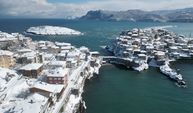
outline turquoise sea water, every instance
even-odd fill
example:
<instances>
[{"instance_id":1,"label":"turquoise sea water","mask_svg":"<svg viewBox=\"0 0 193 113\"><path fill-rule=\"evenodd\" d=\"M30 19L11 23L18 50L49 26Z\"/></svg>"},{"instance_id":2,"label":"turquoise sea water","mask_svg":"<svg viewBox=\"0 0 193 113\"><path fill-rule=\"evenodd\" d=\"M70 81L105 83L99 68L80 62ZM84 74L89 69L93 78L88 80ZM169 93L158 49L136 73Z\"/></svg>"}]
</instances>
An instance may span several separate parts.
<instances>
[{"instance_id":1,"label":"turquoise sea water","mask_svg":"<svg viewBox=\"0 0 193 113\"><path fill-rule=\"evenodd\" d=\"M141 73L135 72L137 71L128 70L122 67L110 65L102 67L100 71L100 75L87 82L84 93L83 97L86 102L87 108L86 113L193 113L193 61L180 61L175 63L174 67L178 68L186 81L188 86L189 87L185 89L179 88L171 81L166 77L160 73L158 69L154 68L150 68L150 69ZM99 21L77 21L55 20L49 20L21 19L9 20L3 19L5 20L0 20L0 31L10 32L18 32L23 33L28 27L40 25L56 25L69 27L81 31L86 35L80 36L47 36L49 37L41 36L30 36L35 40L47 40L54 41L69 42L78 47L83 45L88 46L91 50L95 50L99 51L103 54L106 54L101 50L100 46L108 44L123 30L130 29L136 27L143 28L155 26L161 26L170 25L174 27L168 29L178 33L181 33L187 36L191 34L193 35L193 23L154 23L146 22L148 23L140 22L121 22Z\"/></svg>"}]
</instances>

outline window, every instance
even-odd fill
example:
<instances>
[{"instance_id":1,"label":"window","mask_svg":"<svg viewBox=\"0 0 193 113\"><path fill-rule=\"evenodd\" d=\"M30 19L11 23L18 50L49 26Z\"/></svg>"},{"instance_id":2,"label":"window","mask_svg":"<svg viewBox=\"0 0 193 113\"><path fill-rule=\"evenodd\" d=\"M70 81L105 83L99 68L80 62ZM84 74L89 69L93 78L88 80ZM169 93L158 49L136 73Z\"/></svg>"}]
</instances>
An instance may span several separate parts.
<instances>
[{"instance_id":1,"label":"window","mask_svg":"<svg viewBox=\"0 0 193 113\"><path fill-rule=\"evenodd\" d=\"M61 80L61 78L58 78L58 80Z\"/></svg>"},{"instance_id":2,"label":"window","mask_svg":"<svg viewBox=\"0 0 193 113\"><path fill-rule=\"evenodd\" d=\"M49 80L53 80L53 78L49 77Z\"/></svg>"},{"instance_id":3,"label":"window","mask_svg":"<svg viewBox=\"0 0 193 113\"><path fill-rule=\"evenodd\" d=\"M37 76L37 72L34 70L31 71L32 76Z\"/></svg>"}]
</instances>

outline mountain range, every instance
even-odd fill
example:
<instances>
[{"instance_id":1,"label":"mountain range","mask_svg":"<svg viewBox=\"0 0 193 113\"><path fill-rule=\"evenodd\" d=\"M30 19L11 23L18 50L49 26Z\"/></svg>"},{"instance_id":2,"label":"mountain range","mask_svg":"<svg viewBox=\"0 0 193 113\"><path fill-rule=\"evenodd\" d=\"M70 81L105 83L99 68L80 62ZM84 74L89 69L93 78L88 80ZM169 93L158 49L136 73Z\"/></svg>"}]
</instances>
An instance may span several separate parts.
<instances>
[{"instance_id":1,"label":"mountain range","mask_svg":"<svg viewBox=\"0 0 193 113\"><path fill-rule=\"evenodd\" d=\"M104 10L88 11L87 14L79 18L79 19L84 20L99 20L116 21L134 21L139 22L137 21L148 22L193 22L193 7L189 8L180 9L170 10L162 10L152 11L136 10L118 11L108 11Z\"/></svg>"}]
</instances>

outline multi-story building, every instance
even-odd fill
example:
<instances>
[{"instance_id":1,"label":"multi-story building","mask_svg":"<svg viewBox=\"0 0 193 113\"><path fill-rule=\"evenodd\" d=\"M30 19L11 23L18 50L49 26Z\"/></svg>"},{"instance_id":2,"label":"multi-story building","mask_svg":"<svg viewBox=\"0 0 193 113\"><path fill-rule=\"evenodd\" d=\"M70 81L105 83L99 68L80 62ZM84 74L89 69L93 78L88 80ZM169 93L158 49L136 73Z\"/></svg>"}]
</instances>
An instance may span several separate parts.
<instances>
[{"instance_id":1,"label":"multi-story building","mask_svg":"<svg viewBox=\"0 0 193 113\"><path fill-rule=\"evenodd\" d=\"M7 68L14 65L15 63L15 59L13 57L13 53L9 51L0 50L0 67Z\"/></svg>"},{"instance_id":2,"label":"multi-story building","mask_svg":"<svg viewBox=\"0 0 193 113\"><path fill-rule=\"evenodd\" d=\"M53 69L49 70L46 72L45 73L47 77L47 82L51 84L64 84L66 86L67 85L67 81L69 74L69 69L67 68L55 68L57 69Z\"/></svg>"},{"instance_id":3,"label":"multi-story building","mask_svg":"<svg viewBox=\"0 0 193 113\"><path fill-rule=\"evenodd\" d=\"M43 64L38 63L34 63L32 64L28 64L20 68L18 71L25 76L32 77L33 78L37 78L37 76L39 76L43 69Z\"/></svg>"}]
</instances>

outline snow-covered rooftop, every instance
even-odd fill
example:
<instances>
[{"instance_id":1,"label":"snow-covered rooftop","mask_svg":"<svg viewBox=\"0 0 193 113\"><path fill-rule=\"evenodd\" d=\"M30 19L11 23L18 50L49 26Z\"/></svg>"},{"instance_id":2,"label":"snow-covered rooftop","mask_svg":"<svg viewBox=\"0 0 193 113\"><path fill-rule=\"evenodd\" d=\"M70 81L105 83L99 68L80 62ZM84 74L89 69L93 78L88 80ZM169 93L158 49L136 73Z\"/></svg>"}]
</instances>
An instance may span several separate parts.
<instances>
[{"instance_id":1,"label":"snow-covered rooftop","mask_svg":"<svg viewBox=\"0 0 193 113\"><path fill-rule=\"evenodd\" d=\"M62 67L66 65L66 61L52 61L48 64L51 66L61 66Z\"/></svg>"},{"instance_id":2,"label":"snow-covered rooftop","mask_svg":"<svg viewBox=\"0 0 193 113\"><path fill-rule=\"evenodd\" d=\"M1 72L0 79L0 95L5 89L5 88L9 87L14 81L16 81L19 76L14 70L12 70L5 68L0 68L0 74Z\"/></svg>"},{"instance_id":3,"label":"snow-covered rooftop","mask_svg":"<svg viewBox=\"0 0 193 113\"><path fill-rule=\"evenodd\" d=\"M50 70L49 70L46 72L44 73L48 76L46 77L62 77L66 76L69 72L69 68L58 68Z\"/></svg>"},{"instance_id":4,"label":"snow-covered rooftop","mask_svg":"<svg viewBox=\"0 0 193 113\"><path fill-rule=\"evenodd\" d=\"M5 50L0 50L0 55L4 55L11 56L13 55L13 52Z\"/></svg>"},{"instance_id":5,"label":"snow-covered rooftop","mask_svg":"<svg viewBox=\"0 0 193 113\"><path fill-rule=\"evenodd\" d=\"M37 56L36 55L37 53L33 51L32 52L28 52L21 55L21 57L33 58Z\"/></svg>"},{"instance_id":6,"label":"snow-covered rooftop","mask_svg":"<svg viewBox=\"0 0 193 113\"><path fill-rule=\"evenodd\" d=\"M33 64L28 64L20 68L20 70L36 70L43 66L43 64L39 63L31 63Z\"/></svg>"},{"instance_id":7,"label":"snow-covered rooftop","mask_svg":"<svg viewBox=\"0 0 193 113\"><path fill-rule=\"evenodd\" d=\"M32 87L32 88L36 88L46 91L53 93L60 93L64 87L64 85L56 84L50 84L43 82L38 81L38 82L35 83Z\"/></svg>"},{"instance_id":8,"label":"snow-covered rooftop","mask_svg":"<svg viewBox=\"0 0 193 113\"><path fill-rule=\"evenodd\" d=\"M71 46L71 44L69 43L60 42L56 42L54 43L58 46Z\"/></svg>"},{"instance_id":9,"label":"snow-covered rooftop","mask_svg":"<svg viewBox=\"0 0 193 113\"><path fill-rule=\"evenodd\" d=\"M71 50L62 50L59 52L63 54L64 52L65 54L69 52Z\"/></svg>"},{"instance_id":10,"label":"snow-covered rooftop","mask_svg":"<svg viewBox=\"0 0 193 113\"><path fill-rule=\"evenodd\" d=\"M143 54L138 54L139 57L145 57L147 55Z\"/></svg>"},{"instance_id":11,"label":"snow-covered rooftop","mask_svg":"<svg viewBox=\"0 0 193 113\"><path fill-rule=\"evenodd\" d=\"M177 46L171 46L168 48L175 50L179 49L178 48Z\"/></svg>"},{"instance_id":12,"label":"snow-covered rooftop","mask_svg":"<svg viewBox=\"0 0 193 113\"><path fill-rule=\"evenodd\" d=\"M42 110L43 106L47 103L48 99L48 98L41 95L37 93L35 93L29 94L29 89L30 87L25 79L21 78L23 79L18 80L18 82L12 87L8 89L3 101L1 101L0 109L0 113L38 113Z\"/></svg>"},{"instance_id":13,"label":"snow-covered rooftop","mask_svg":"<svg viewBox=\"0 0 193 113\"><path fill-rule=\"evenodd\" d=\"M23 53L26 52L31 52L33 50L29 49L24 49L26 48L22 49L20 49L17 51Z\"/></svg>"},{"instance_id":14,"label":"snow-covered rooftop","mask_svg":"<svg viewBox=\"0 0 193 113\"><path fill-rule=\"evenodd\" d=\"M14 38L16 37L12 35L5 32L1 32L0 30L0 41L13 40L18 38Z\"/></svg>"},{"instance_id":15,"label":"snow-covered rooftop","mask_svg":"<svg viewBox=\"0 0 193 113\"><path fill-rule=\"evenodd\" d=\"M51 48L55 49L59 49L59 47L57 46L51 46Z\"/></svg>"},{"instance_id":16,"label":"snow-covered rooftop","mask_svg":"<svg viewBox=\"0 0 193 113\"><path fill-rule=\"evenodd\" d=\"M97 55L101 54L97 51L89 52L93 55Z\"/></svg>"},{"instance_id":17,"label":"snow-covered rooftop","mask_svg":"<svg viewBox=\"0 0 193 113\"><path fill-rule=\"evenodd\" d=\"M37 43L39 44L45 44L46 42L47 41L42 41L42 40Z\"/></svg>"},{"instance_id":18,"label":"snow-covered rooftop","mask_svg":"<svg viewBox=\"0 0 193 113\"><path fill-rule=\"evenodd\" d=\"M50 58L54 57L54 55L49 53L45 53L44 55L43 53L44 58Z\"/></svg>"},{"instance_id":19,"label":"snow-covered rooftop","mask_svg":"<svg viewBox=\"0 0 193 113\"><path fill-rule=\"evenodd\" d=\"M73 58L78 56L82 53L78 50L73 50L75 51L68 52L67 57L68 58Z\"/></svg>"},{"instance_id":20,"label":"snow-covered rooftop","mask_svg":"<svg viewBox=\"0 0 193 113\"><path fill-rule=\"evenodd\" d=\"M164 56L165 54L165 52L159 51L158 52L157 50L156 55L160 56Z\"/></svg>"},{"instance_id":21,"label":"snow-covered rooftop","mask_svg":"<svg viewBox=\"0 0 193 113\"><path fill-rule=\"evenodd\" d=\"M72 46L64 46L60 48L63 50L71 50L72 48Z\"/></svg>"}]
</instances>

